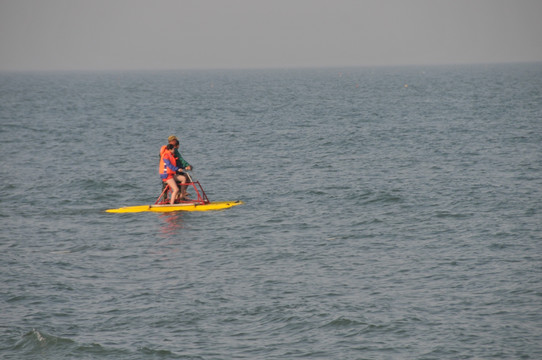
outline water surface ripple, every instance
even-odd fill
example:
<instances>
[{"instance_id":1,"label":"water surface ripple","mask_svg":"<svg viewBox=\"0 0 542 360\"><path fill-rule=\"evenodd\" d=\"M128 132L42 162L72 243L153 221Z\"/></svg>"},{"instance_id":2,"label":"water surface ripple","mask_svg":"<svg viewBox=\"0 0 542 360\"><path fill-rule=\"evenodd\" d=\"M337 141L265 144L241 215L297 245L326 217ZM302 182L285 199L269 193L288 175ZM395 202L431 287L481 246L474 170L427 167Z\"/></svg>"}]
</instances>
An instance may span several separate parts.
<instances>
[{"instance_id":1,"label":"water surface ripple","mask_svg":"<svg viewBox=\"0 0 542 360\"><path fill-rule=\"evenodd\" d=\"M542 64L431 67L280 70L0 74L0 204L0 284L0 357L7 359L534 359L542 358L541 200L542 182ZM155 214L106 214L105 208L153 203L160 190L156 174L158 149L172 132L181 138L181 151L212 200L243 200L245 205L218 212Z\"/></svg>"}]
</instances>

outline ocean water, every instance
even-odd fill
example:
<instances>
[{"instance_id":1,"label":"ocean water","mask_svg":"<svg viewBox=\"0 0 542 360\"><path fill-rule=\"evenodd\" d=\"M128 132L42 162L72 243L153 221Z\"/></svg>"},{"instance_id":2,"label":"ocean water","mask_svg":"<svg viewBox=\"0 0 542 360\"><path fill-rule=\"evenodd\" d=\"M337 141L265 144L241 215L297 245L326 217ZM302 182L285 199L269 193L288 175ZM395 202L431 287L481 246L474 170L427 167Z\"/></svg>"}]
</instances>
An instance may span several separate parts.
<instances>
[{"instance_id":1,"label":"ocean water","mask_svg":"<svg viewBox=\"0 0 542 360\"><path fill-rule=\"evenodd\" d=\"M529 64L378 68L69 73L0 73L0 359L542 359L542 64ZM216 212L109 214L104 209L152 203L159 196L158 151L171 133L180 137L183 157L195 167L194 172L212 201L243 200L244 205Z\"/></svg>"}]
</instances>

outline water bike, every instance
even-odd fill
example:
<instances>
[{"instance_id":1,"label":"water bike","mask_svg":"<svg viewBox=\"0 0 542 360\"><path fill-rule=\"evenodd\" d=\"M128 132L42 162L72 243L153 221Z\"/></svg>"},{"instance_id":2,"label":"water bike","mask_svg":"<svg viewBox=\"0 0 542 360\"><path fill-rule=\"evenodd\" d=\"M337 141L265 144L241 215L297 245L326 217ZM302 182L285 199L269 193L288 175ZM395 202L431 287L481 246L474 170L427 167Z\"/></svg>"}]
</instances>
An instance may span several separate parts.
<instances>
[{"instance_id":1,"label":"water bike","mask_svg":"<svg viewBox=\"0 0 542 360\"><path fill-rule=\"evenodd\" d=\"M146 205L123 207L115 209L109 209L105 212L116 213L129 213L150 211L151 212L164 212L187 211L197 211L220 210L230 208L234 206L243 204L241 200L233 201L211 202L202 187L199 181L195 179L187 172L182 173L187 177L189 182L185 183L178 183L178 186L186 186L194 191L195 195L195 199L175 199L174 203L170 205L172 190L168 184L162 182L162 192L153 205Z\"/></svg>"}]
</instances>

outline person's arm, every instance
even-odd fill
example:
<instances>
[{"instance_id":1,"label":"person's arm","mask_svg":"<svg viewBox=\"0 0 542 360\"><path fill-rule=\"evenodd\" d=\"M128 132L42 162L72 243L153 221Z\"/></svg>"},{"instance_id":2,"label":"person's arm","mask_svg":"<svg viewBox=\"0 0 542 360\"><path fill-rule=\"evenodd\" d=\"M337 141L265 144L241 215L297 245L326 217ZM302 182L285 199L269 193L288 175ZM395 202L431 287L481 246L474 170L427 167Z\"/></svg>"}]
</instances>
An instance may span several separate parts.
<instances>
[{"instance_id":1,"label":"person's arm","mask_svg":"<svg viewBox=\"0 0 542 360\"><path fill-rule=\"evenodd\" d=\"M164 159L163 160L165 165L173 171L176 171L180 168L178 167L173 165L168 157L164 157Z\"/></svg>"},{"instance_id":2,"label":"person's arm","mask_svg":"<svg viewBox=\"0 0 542 360\"><path fill-rule=\"evenodd\" d=\"M181 166L179 167L185 168L189 167L192 168L192 166L185 160L183 158L180 153L176 148L175 151L175 156L179 161Z\"/></svg>"}]
</instances>

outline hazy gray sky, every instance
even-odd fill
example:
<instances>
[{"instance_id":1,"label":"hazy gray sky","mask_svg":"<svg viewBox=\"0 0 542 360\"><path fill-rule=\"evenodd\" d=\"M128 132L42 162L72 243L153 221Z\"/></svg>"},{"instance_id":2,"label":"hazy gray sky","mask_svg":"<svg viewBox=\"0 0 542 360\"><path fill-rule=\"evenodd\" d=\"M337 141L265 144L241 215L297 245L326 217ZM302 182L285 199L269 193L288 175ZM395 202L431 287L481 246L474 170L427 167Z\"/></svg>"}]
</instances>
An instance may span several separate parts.
<instances>
[{"instance_id":1,"label":"hazy gray sky","mask_svg":"<svg viewBox=\"0 0 542 360\"><path fill-rule=\"evenodd\" d=\"M345 66L542 61L542 0L0 0L0 70L147 69L293 67Z\"/></svg>"}]
</instances>

